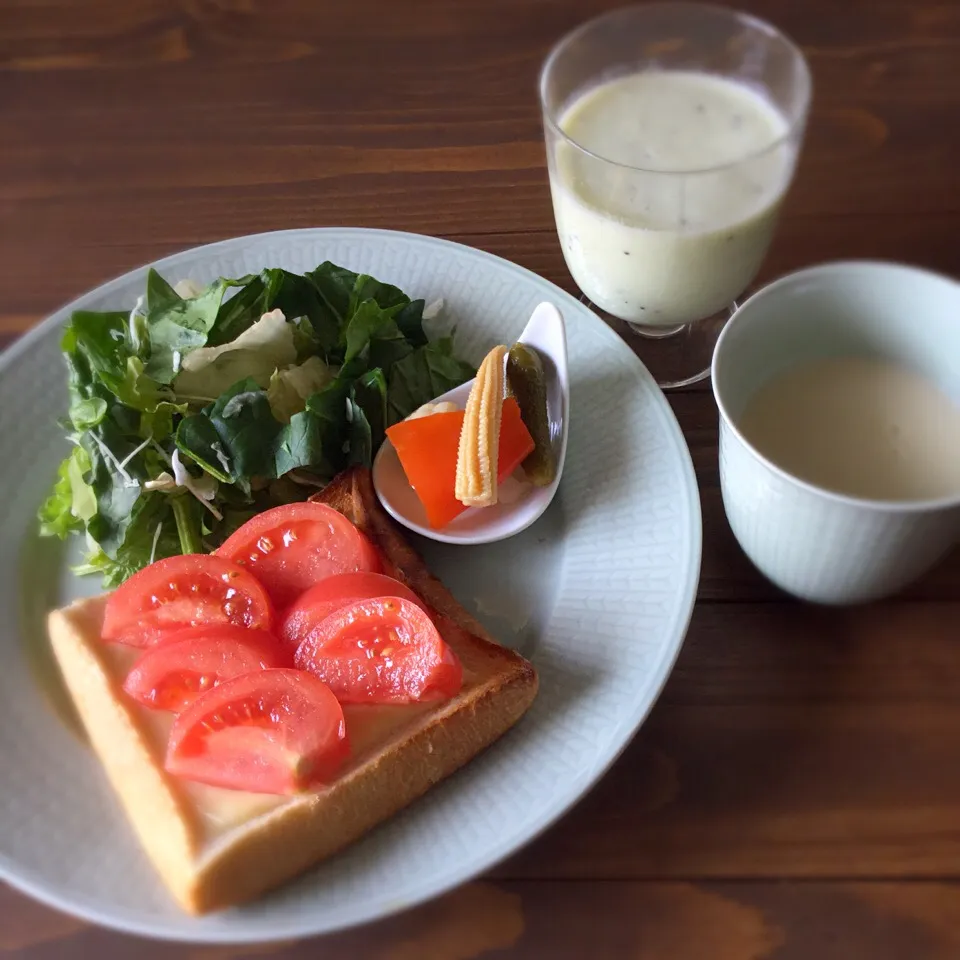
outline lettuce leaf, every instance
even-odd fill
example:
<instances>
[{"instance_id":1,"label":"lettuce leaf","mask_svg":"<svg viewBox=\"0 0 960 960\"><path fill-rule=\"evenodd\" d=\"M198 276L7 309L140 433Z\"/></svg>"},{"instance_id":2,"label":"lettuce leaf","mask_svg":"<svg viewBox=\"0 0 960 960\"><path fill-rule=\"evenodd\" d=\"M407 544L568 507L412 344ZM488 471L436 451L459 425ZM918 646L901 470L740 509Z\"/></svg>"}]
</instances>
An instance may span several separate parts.
<instances>
[{"instance_id":1,"label":"lettuce leaf","mask_svg":"<svg viewBox=\"0 0 960 960\"><path fill-rule=\"evenodd\" d=\"M294 338L294 329L278 308L264 315L234 340L222 346L198 348L183 359L182 368L172 383L178 397L206 397L211 402L240 380L251 378L261 387L266 389L276 369L294 364L297 354Z\"/></svg>"},{"instance_id":2,"label":"lettuce leaf","mask_svg":"<svg viewBox=\"0 0 960 960\"><path fill-rule=\"evenodd\" d=\"M96 513L97 503L92 489L84 479L84 473L90 470L90 462L86 451L78 445L60 465L54 489L41 506L38 513L41 536L57 536L62 540L71 532L83 530L85 525Z\"/></svg>"},{"instance_id":3,"label":"lettuce leaf","mask_svg":"<svg viewBox=\"0 0 960 960\"><path fill-rule=\"evenodd\" d=\"M280 422L289 423L294 415L304 410L308 398L322 389L335 379L335 371L317 356L312 356L299 365L295 365L274 372L267 388L267 394L272 413Z\"/></svg>"}]
</instances>

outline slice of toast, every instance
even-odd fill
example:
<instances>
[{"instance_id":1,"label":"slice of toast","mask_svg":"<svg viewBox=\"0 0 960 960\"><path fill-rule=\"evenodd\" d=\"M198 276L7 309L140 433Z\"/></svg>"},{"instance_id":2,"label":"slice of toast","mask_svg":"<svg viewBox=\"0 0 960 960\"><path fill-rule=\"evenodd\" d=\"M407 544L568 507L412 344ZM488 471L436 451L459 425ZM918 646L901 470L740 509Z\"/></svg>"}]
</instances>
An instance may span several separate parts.
<instances>
[{"instance_id":1,"label":"slice of toast","mask_svg":"<svg viewBox=\"0 0 960 960\"><path fill-rule=\"evenodd\" d=\"M55 655L90 740L140 840L171 892L187 911L201 913L247 901L297 875L366 833L474 757L512 726L530 706L538 689L535 669L519 655L495 643L431 573L378 503L368 471L356 468L341 474L315 499L333 506L357 525L380 550L390 574L405 582L433 609L438 627L465 667L463 688L455 698L439 704L344 707L352 756L335 781L314 792L287 798L222 790L180 780L167 774L162 766L170 716L138 706L122 693L121 683L137 652L100 641L105 596L84 600L49 614L49 631Z\"/></svg>"}]
</instances>

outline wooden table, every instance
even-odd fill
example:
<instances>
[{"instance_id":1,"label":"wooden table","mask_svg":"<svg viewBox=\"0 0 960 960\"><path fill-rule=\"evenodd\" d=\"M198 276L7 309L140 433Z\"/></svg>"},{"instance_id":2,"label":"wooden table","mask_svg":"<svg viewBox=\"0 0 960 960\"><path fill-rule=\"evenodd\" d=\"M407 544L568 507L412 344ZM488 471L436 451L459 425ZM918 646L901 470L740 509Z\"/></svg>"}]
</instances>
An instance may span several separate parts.
<instances>
[{"instance_id":1,"label":"wooden table","mask_svg":"<svg viewBox=\"0 0 960 960\"><path fill-rule=\"evenodd\" d=\"M764 582L739 552L723 516L717 479L716 416L708 385L670 396L695 459L704 503L704 557L699 602L680 661L649 721L603 782L554 829L487 876L431 904L375 926L311 943L239 949L155 945L97 930L0 888L0 954L27 958L297 956L391 960L498 958L817 958L956 958L960 953L960 560L956 556L896 601L866 609L826 612L789 601ZM8 341L70 298L122 271L182 248L230 236L279 228L344 224L396 228L448 237L508 257L572 291L553 227L535 89L537 68L554 39L610 2L582 0L272 0L6 0L0 13L0 329ZM960 276L960 5L952 0L758 0L747 5L781 25L801 43L812 65L817 93L803 162L763 279L815 261L852 256L904 259Z\"/></svg>"}]
</instances>

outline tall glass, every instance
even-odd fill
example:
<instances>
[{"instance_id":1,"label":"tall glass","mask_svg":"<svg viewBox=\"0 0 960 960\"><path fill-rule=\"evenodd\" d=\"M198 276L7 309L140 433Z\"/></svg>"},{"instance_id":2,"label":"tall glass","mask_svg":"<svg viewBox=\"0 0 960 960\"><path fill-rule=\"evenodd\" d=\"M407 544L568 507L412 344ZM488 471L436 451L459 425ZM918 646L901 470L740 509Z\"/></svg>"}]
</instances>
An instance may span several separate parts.
<instances>
[{"instance_id":1,"label":"tall glass","mask_svg":"<svg viewBox=\"0 0 960 960\"><path fill-rule=\"evenodd\" d=\"M810 72L801 51L774 27L751 16L716 6L683 2L657 2L617 9L582 25L557 43L541 69L540 92L552 199L563 256L574 279L595 310L615 326L645 338L639 354L663 388L694 383L708 376L714 343L736 300L756 277L774 233L780 206L792 179L802 141L811 93Z\"/></svg>"}]
</instances>

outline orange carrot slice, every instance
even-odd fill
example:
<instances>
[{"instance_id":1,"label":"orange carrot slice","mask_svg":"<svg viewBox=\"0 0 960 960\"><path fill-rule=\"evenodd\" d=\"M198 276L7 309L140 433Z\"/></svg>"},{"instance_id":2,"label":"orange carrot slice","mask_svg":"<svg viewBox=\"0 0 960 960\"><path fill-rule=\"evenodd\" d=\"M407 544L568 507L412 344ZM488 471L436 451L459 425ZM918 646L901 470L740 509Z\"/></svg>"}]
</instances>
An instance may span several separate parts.
<instances>
[{"instance_id":1,"label":"orange carrot slice","mask_svg":"<svg viewBox=\"0 0 960 960\"><path fill-rule=\"evenodd\" d=\"M455 498L455 484L460 435L464 419L464 411L439 413L400 422L387 429L387 435L396 450L408 481L424 505L430 527L436 530L444 527L467 508ZM498 450L498 482L503 482L522 462L534 448L534 442L520 415L519 407L514 397L504 399Z\"/></svg>"}]
</instances>

